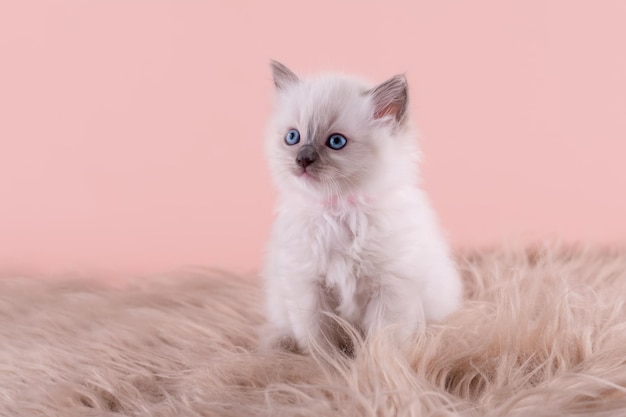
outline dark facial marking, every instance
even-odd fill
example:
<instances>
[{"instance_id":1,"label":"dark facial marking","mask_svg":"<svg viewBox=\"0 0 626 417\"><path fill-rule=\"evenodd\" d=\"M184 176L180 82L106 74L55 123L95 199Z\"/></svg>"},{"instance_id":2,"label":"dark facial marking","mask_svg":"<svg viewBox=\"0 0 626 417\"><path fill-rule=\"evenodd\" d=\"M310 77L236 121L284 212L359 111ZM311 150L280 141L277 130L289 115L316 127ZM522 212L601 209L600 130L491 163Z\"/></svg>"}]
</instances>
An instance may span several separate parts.
<instances>
[{"instance_id":1,"label":"dark facial marking","mask_svg":"<svg viewBox=\"0 0 626 417\"><path fill-rule=\"evenodd\" d=\"M305 168L314 163L319 159L319 156L313 145L304 145L299 149L296 159L296 163L303 168Z\"/></svg>"}]
</instances>

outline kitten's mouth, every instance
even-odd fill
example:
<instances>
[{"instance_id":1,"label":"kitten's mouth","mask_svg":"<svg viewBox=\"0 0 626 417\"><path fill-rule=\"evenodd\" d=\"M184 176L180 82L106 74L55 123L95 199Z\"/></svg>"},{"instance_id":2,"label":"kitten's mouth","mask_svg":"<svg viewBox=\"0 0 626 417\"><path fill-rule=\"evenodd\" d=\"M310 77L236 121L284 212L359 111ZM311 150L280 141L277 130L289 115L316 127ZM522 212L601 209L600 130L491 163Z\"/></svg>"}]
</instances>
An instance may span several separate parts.
<instances>
[{"instance_id":1,"label":"kitten's mouth","mask_svg":"<svg viewBox=\"0 0 626 417\"><path fill-rule=\"evenodd\" d=\"M317 177L311 173L311 171L304 168L302 169L300 169L297 174L298 177L304 180L308 180L312 181L313 180L317 180Z\"/></svg>"}]
</instances>

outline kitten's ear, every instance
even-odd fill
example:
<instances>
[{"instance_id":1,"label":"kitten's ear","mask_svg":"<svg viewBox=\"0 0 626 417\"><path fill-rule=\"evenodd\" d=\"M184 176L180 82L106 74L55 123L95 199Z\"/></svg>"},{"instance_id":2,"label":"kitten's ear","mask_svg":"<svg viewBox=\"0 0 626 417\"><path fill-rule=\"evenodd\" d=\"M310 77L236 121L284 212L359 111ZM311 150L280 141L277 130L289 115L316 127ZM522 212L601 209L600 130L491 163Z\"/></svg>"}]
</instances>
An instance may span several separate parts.
<instances>
[{"instance_id":1,"label":"kitten's ear","mask_svg":"<svg viewBox=\"0 0 626 417\"><path fill-rule=\"evenodd\" d=\"M402 122L406 113L408 104L408 85L405 75L397 75L368 91L368 94L371 95L373 104L373 117L376 119L389 118L398 123Z\"/></svg>"},{"instance_id":2,"label":"kitten's ear","mask_svg":"<svg viewBox=\"0 0 626 417\"><path fill-rule=\"evenodd\" d=\"M296 84L299 80L296 74L289 70L286 66L279 62L271 59L271 66L274 83L277 89L281 90L292 84Z\"/></svg>"}]
</instances>

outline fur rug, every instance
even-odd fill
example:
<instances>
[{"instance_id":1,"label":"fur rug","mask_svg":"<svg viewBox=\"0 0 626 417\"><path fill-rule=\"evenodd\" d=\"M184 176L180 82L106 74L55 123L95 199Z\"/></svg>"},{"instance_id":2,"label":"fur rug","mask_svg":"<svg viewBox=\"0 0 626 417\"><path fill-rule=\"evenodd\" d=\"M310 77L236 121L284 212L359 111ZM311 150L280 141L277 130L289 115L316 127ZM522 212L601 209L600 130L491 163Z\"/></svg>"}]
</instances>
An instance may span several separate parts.
<instances>
[{"instance_id":1,"label":"fur rug","mask_svg":"<svg viewBox=\"0 0 626 417\"><path fill-rule=\"evenodd\" d=\"M277 416L562 416L571 415L626 416L626 251L553 247L525 249L484 251L459 255L458 262L466 283L466 306L442 325L432 326L406 351L391 347L382 333L359 345L354 359L318 354L312 357L286 353L257 353L257 330L262 323L262 294L258 281L197 270L112 288L88 282L46 283L23 279L0 280L0 416Z\"/></svg>"}]
</instances>

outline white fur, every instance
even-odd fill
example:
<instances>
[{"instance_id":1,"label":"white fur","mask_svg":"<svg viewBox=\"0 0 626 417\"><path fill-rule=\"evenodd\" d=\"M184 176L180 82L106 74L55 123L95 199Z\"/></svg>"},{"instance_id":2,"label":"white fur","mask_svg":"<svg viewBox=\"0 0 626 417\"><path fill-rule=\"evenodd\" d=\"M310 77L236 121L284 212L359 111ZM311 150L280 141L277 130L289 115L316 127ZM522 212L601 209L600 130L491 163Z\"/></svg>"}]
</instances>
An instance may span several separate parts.
<instances>
[{"instance_id":1,"label":"white fur","mask_svg":"<svg viewBox=\"0 0 626 417\"><path fill-rule=\"evenodd\" d=\"M268 129L267 152L271 170L278 190L277 215L270 238L264 272L267 301L267 317L272 329L268 336L275 339L294 339L299 349L306 351L311 337L317 341L328 336L323 334L324 313L336 314L367 334L378 328L390 325L397 326L398 339L404 339L423 329L425 322L438 322L460 307L462 290L461 282L427 199L417 184L417 144L408 119L396 124L388 118L374 119L373 101L367 93L369 86L353 78L335 75L326 75L315 79L294 81L278 88L276 108ZM288 147L282 139L290 127L301 131L302 142L309 141L315 144L332 167L327 168L320 162L319 182L300 177L294 158L297 147ZM338 151L325 150L323 142L327 135L340 132L348 138L348 147ZM316 137L306 138L307 132L315 132Z\"/></svg>"}]
</instances>

